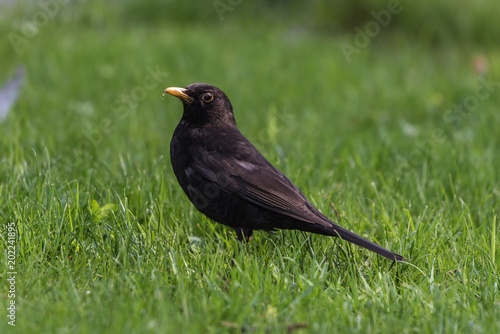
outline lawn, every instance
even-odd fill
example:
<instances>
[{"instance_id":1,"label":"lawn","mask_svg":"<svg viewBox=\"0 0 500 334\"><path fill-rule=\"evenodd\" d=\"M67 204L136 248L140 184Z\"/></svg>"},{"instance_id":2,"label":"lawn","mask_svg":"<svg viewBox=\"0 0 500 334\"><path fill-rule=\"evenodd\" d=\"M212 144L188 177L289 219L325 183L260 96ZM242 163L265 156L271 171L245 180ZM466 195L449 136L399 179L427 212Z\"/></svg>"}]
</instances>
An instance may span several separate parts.
<instances>
[{"instance_id":1,"label":"lawn","mask_svg":"<svg viewBox=\"0 0 500 334\"><path fill-rule=\"evenodd\" d=\"M0 45L0 86L15 74L17 66L25 67L25 81L18 101L0 126L0 333L490 333L500 333L500 135L500 49L496 43L440 41L391 31L389 25L347 58L341 43L355 45L355 34L302 23L299 15L289 18L275 7L259 11L247 2L224 1L226 12L217 11L213 2L195 6L151 1L152 6L114 2L82 1L66 4L53 1L50 8L37 2L29 8L0 5L0 28L4 36ZM184 87L193 82L207 82L223 89L231 100L239 128L272 163L285 173L324 214L333 219L337 208L341 225L409 259L410 263L396 263L341 240L293 231L257 232L250 244L239 244L233 231L208 220L193 207L177 183L169 161L169 141L182 113L181 102L170 96L161 97L166 86ZM14 301L15 319L7 317Z\"/></svg>"}]
</instances>

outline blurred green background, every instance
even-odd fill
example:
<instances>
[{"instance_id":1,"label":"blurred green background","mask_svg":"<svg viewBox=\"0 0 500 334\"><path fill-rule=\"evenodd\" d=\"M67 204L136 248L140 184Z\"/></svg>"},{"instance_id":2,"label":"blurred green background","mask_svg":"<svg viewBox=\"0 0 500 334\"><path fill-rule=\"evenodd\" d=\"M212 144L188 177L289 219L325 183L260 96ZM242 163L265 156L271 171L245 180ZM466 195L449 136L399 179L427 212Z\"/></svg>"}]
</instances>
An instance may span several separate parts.
<instances>
[{"instance_id":1,"label":"blurred green background","mask_svg":"<svg viewBox=\"0 0 500 334\"><path fill-rule=\"evenodd\" d=\"M500 146L500 93L500 23L496 1L294 1L217 0L213 1L0 1L0 88L23 66L25 74L18 101L0 123L0 158L1 311L13 300L17 304L16 327L10 326L0 310L0 332L122 332L145 333L298 332L497 333L500 329L498 222ZM169 141L182 112L179 100L161 94L167 86L183 86L196 82L207 82L223 89L231 100L240 130L329 217L335 217L331 204L338 209L342 225L410 259L411 264L394 266L371 253L330 238L287 231L272 235L257 233L252 243L239 247L231 230L207 220L193 208L177 184L169 163ZM16 247L16 297L11 299L7 282L8 246ZM17 237L9 240L7 223L16 223Z\"/></svg>"}]
</instances>

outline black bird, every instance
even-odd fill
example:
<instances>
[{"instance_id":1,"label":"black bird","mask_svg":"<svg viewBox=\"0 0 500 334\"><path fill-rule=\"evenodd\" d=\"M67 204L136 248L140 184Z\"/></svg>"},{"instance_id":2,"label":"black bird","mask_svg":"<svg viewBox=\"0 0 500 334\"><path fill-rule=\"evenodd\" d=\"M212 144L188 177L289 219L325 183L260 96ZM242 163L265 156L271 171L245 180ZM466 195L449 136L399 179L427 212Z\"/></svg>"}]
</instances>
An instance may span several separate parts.
<instances>
[{"instance_id":1,"label":"black bird","mask_svg":"<svg viewBox=\"0 0 500 334\"><path fill-rule=\"evenodd\" d=\"M231 227L235 230L239 240L250 240L254 230L272 231L276 229L292 229L337 237L368 249L391 260L407 261L405 258L355 234L334 223L313 206L296 186L281 172L262 156L258 150L240 133L236 124L231 103L223 91L211 85L200 83L195 83L184 88L170 87L164 91L182 100L184 109L182 118L174 132L170 147L170 154L173 170L181 187L195 207L210 219Z\"/></svg>"}]
</instances>

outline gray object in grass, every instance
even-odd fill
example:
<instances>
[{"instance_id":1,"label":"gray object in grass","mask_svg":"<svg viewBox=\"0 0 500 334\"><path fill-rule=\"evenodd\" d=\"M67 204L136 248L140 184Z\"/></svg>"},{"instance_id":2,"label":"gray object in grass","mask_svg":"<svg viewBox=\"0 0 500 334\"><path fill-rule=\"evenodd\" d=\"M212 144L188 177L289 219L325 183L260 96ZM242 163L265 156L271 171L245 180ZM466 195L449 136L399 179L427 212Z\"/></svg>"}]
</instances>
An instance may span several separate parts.
<instances>
[{"instance_id":1,"label":"gray object in grass","mask_svg":"<svg viewBox=\"0 0 500 334\"><path fill-rule=\"evenodd\" d=\"M19 92L21 87L24 80L24 67L19 66L16 73L13 78L7 81L4 86L0 88L0 122L5 120L10 110L17 100L19 96Z\"/></svg>"}]
</instances>

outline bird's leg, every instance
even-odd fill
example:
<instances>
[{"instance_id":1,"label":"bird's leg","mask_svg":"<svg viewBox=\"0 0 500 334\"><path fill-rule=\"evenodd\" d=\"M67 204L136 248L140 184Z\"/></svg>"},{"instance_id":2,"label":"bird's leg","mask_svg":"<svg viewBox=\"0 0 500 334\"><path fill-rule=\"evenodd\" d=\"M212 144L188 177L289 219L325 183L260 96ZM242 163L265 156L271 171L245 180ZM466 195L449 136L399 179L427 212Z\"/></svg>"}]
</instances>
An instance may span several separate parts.
<instances>
[{"instance_id":1,"label":"bird's leg","mask_svg":"<svg viewBox=\"0 0 500 334\"><path fill-rule=\"evenodd\" d=\"M236 227L235 230L239 241L243 241L244 240L248 243L251 239L253 235L253 230L250 229L245 227Z\"/></svg>"},{"instance_id":2,"label":"bird's leg","mask_svg":"<svg viewBox=\"0 0 500 334\"><path fill-rule=\"evenodd\" d=\"M242 242L242 241L249 242L252 237L253 233L253 230L243 227L236 227L234 229L237 235L239 241ZM235 247L234 252L231 261L230 269L231 268L233 268L235 264L235 259L238 251L241 251L242 244L238 244L238 250ZM224 280L226 280L225 277Z\"/></svg>"}]
</instances>

